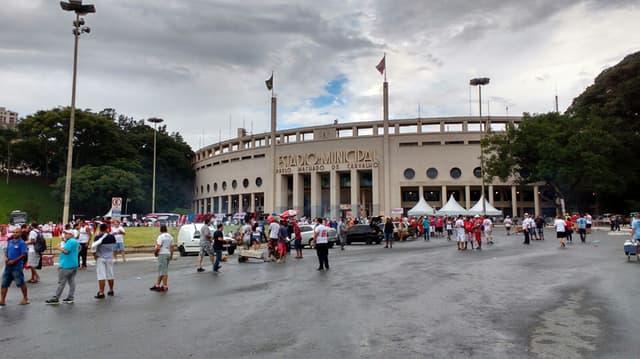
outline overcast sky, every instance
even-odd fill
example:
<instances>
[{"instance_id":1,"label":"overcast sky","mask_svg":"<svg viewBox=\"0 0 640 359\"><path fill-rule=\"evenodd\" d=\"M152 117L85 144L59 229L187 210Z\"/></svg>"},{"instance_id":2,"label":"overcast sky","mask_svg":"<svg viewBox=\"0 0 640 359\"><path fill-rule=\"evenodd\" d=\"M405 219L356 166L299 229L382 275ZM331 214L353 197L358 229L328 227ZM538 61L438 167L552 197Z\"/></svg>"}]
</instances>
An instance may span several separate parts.
<instances>
[{"instance_id":1,"label":"overcast sky","mask_svg":"<svg viewBox=\"0 0 640 359\"><path fill-rule=\"evenodd\" d=\"M77 107L98 111L107 107L138 119L162 117L171 132L179 130L194 149L235 135L237 126L256 133L268 131L270 95L264 82L274 70L279 129L320 124L381 119L382 76L374 68L386 51L391 119L418 117L419 105L422 117L477 115L477 89L470 94L469 78L490 77L492 83L483 89L483 109L489 100L491 114L497 115L530 113L553 111L556 88L561 111L605 68L616 64L627 54L640 50L640 6L637 0L539 0L533 1L475 0L326 0L322 1L204 0L95 0L97 13L85 16L92 33L83 35L80 41ZM25 116L39 110L70 105L73 52L72 22L74 15L61 10L57 1L49 0L3 1L0 23L0 104Z\"/></svg>"}]
</instances>

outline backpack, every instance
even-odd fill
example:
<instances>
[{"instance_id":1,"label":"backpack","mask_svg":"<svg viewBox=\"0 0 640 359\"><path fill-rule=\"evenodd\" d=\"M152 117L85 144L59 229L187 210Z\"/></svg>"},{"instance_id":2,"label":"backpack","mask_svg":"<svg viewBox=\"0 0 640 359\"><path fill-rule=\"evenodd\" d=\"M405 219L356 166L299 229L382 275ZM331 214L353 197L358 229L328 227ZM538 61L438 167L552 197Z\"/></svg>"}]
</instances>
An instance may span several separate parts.
<instances>
[{"instance_id":1,"label":"backpack","mask_svg":"<svg viewBox=\"0 0 640 359\"><path fill-rule=\"evenodd\" d=\"M42 253L46 251L47 247L46 241L41 232L37 230L37 236L34 244L34 248L37 253Z\"/></svg>"}]
</instances>

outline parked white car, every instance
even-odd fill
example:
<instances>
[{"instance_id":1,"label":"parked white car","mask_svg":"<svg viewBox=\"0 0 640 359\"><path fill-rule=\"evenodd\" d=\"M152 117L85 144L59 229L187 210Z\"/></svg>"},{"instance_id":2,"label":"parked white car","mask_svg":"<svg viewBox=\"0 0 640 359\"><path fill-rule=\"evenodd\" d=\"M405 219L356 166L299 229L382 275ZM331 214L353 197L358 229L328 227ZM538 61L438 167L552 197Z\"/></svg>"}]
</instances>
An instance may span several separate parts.
<instances>
[{"instance_id":1,"label":"parked white car","mask_svg":"<svg viewBox=\"0 0 640 359\"><path fill-rule=\"evenodd\" d=\"M189 224L181 225L178 235L177 242L177 247L181 257L190 254L198 254L200 250L200 239L201 229L204 223L193 223ZM225 239L231 244L225 244L224 248L227 250L228 254L233 254L236 248L236 244L233 239L225 235ZM215 227L209 226L212 233L215 231Z\"/></svg>"},{"instance_id":2,"label":"parked white car","mask_svg":"<svg viewBox=\"0 0 640 359\"><path fill-rule=\"evenodd\" d=\"M313 238L313 229L316 227L313 225L299 225L301 233L302 242L303 246L310 246ZM331 227L329 230L329 246L332 247L337 241L337 231Z\"/></svg>"}]
</instances>

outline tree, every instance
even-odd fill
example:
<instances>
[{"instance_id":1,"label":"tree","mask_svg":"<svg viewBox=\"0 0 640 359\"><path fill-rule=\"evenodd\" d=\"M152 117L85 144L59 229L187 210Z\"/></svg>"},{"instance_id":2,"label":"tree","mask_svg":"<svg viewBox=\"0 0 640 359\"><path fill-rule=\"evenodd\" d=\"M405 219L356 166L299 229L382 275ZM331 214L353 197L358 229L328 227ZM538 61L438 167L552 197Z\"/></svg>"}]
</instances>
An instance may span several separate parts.
<instances>
[{"instance_id":1,"label":"tree","mask_svg":"<svg viewBox=\"0 0 640 359\"><path fill-rule=\"evenodd\" d=\"M111 208L111 197L119 197L129 199L134 202L144 200L144 192L141 188L141 183L138 177L135 173L111 166L94 166L88 165L72 172L72 191L71 193L72 213L77 213L92 216L104 214ZM64 195L65 177L59 177L56 183L54 191L54 196L61 201Z\"/></svg>"}]
</instances>

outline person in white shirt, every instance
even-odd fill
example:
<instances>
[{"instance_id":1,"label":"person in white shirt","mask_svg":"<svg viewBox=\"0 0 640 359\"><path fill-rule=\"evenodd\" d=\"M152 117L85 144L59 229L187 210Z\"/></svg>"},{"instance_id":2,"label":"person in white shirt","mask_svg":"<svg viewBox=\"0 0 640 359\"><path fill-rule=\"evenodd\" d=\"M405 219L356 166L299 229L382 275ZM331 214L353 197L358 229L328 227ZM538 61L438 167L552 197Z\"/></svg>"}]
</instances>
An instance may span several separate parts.
<instances>
[{"instance_id":1,"label":"person in white shirt","mask_svg":"<svg viewBox=\"0 0 640 359\"><path fill-rule=\"evenodd\" d=\"M564 219L563 219L561 215L557 215L554 225L555 229L556 229L557 237L560 241L561 246L563 249L566 245L565 246L566 230L566 223Z\"/></svg>"},{"instance_id":2,"label":"person in white shirt","mask_svg":"<svg viewBox=\"0 0 640 359\"><path fill-rule=\"evenodd\" d=\"M454 224L457 236L457 242L458 250L463 250L464 248L464 244L466 240L463 217L460 214Z\"/></svg>"},{"instance_id":3,"label":"person in white shirt","mask_svg":"<svg viewBox=\"0 0 640 359\"><path fill-rule=\"evenodd\" d=\"M80 226L79 231L78 241L80 245L79 256L80 267L78 268L81 270L87 270L87 252L89 247L89 243L92 232L91 226L87 222L83 222Z\"/></svg>"},{"instance_id":4,"label":"person in white shirt","mask_svg":"<svg viewBox=\"0 0 640 359\"><path fill-rule=\"evenodd\" d=\"M153 291L164 292L168 291L168 267L169 263L173 258L175 247L172 236L167 231L167 226L163 224L160 227L161 234L157 237L154 255L158 258L158 276L155 285L149 289Z\"/></svg>"},{"instance_id":5,"label":"person in white shirt","mask_svg":"<svg viewBox=\"0 0 640 359\"><path fill-rule=\"evenodd\" d=\"M329 243L328 239L329 227L325 226L321 218L317 218L317 224L314 229L313 240L316 250L319 262L319 267L316 269L319 271L325 270L329 270L329 262L328 257Z\"/></svg>"},{"instance_id":6,"label":"person in white shirt","mask_svg":"<svg viewBox=\"0 0 640 359\"><path fill-rule=\"evenodd\" d=\"M591 234L591 230L593 222L593 220L592 216L588 213L586 213L585 220L586 218L586 222L587 234Z\"/></svg>"},{"instance_id":7,"label":"person in white shirt","mask_svg":"<svg viewBox=\"0 0 640 359\"><path fill-rule=\"evenodd\" d=\"M506 232L507 236L511 234L511 228L513 224L513 222L510 216L506 216L506 217L503 222Z\"/></svg>"},{"instance_id":8,"label":"person in white shirt","mask_svg":"<svg viewBox=\"0 0 640 359\"><path fill-rule=\"evenodd\" d=\"M485 216L484 221L483 219L483 224L485 239L486 240L488 244L493 244L493 234L492 236L493 228L493 224L491 220L488 216Z\"/></svg>"},{"instance_id":9,"label":"person in white shirt","mask_svg":"<svg viewBox=\"0 0 640 359\"><path fill-rule=\"evenodd\" d=\"M126 232L120 221L114 220L111 226L111 233L115 237L116 241L114 248L114 262L118 261L117 260L117 254L120 253L122 254L122 261L126 263L125 253L124 240L124 236Z\"/></svg>"},{"instance_id":10,"label":"person in white shirt","mask_svg":"<svg viewBox=\"0 0 640 359\"><path fill-rule=\"evenodd\" d=\"M271 217L271 222L269 225L269 241L268 246L269 252L268 254L270 258L272 258L270 257L276 258L277 247L278 239L278 235L280 228L280 226L277 221L272 218Z\"/></svg>"},{"instance_id":11,"label":"person in white shirt","mask_svg":"<svg viewBox=\"0 0 640 359\"><path fill-rule=\"evenodd\" d=\"M528 213L524 213L524 218L522 224L522 228L524 235L524 240L523 244L529 245L530 243L530 238L531 230L534 230L535 222L529 217Z\"/></svg>"}]
</instances>

